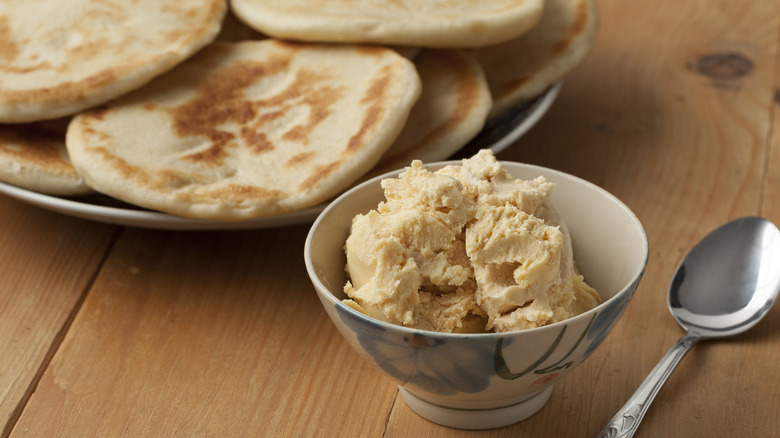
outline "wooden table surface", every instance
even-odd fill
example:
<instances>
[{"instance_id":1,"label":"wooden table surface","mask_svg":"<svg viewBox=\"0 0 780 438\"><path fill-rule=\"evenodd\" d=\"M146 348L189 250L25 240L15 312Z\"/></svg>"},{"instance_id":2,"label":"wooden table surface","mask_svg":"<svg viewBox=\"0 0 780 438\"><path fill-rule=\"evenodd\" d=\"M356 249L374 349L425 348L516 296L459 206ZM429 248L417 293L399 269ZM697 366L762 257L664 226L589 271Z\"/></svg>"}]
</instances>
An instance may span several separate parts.
<instances>
[{"instance_id":1,"label":"wooden table surface","mask_svg":"<svg viewBox=\"0 0 780 438\"><path fill-rule=\"evenodd\" d=\"M683 332L666 310L666 295L671 276L681 257L704 235L728 219L755 214L780 223L780 1L653 1L602 0L600 38L587 60L568 76L557 101L540 124L498 157L560 169L596 183L622 199L644 223L651 247L647 272L626 313L601 347L580 367L556 385L549 403L530 419L506 428L475 432L448 429L422 420L405 405L395 386L348 347L322 309L306 273L302 253L308 225L249 231L185 232L127 228L68 217L0 196L0 434L13 437L173 437L306 436L370 437L443 436L588 437L595 436ZM777 437L780 433L780 306L775 306L767 317L747 333L736 338L699 344L687 355L657 397L638 432L638 437Z\"/></svg>"}]
</instances>

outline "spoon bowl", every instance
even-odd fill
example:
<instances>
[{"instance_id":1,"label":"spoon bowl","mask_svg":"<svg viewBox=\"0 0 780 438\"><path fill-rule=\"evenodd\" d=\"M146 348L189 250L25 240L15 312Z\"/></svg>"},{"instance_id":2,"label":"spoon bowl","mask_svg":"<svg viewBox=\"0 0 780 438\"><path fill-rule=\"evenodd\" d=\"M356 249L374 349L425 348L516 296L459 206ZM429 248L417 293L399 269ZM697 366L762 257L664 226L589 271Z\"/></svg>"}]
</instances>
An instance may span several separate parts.
<instances>
[{"instance_id":1,"label":"spoon bowl","mask_svg":"<svg viewBox=\"0 0 780 438\"><path fill-rule=\"evenodd\" d=\"M597 437L613 438L633 436L652 401L673 370L690 348L699 341L736 335L749 329L759 322L770 310L780 290L780 231L773 223L758 217L744 217L727 223L710 233L696 245L678 266L669 289L668 306L674 318L686 333L665 355L633 395Z\"/></svg>"},{"instance_id":2,"label":"spoon bowl","mask_svg":"<svg viewBox=\"0 0 780 438\"><path fill-rule=\"evenodd\" d=\"M695 246L678 267L671 285L668 297L668 306L674 318L686 331L698 333L706 338L726 337L740 333L754 326L772 306L780 286L780 246L778 229L770 222L757 217L745 217L725 224L711 233Z\"/></svg>"}]
</instances>

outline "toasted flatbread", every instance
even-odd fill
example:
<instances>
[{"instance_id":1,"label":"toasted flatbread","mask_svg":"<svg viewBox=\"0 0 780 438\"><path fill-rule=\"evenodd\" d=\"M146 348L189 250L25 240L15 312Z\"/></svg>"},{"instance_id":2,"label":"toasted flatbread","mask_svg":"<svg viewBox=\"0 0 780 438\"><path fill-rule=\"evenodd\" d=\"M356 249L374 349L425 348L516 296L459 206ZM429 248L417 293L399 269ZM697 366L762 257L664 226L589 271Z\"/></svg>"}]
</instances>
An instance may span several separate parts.
<instances>
[{"instance_id":1,"label":"toasted flatbread","mask_svg":"<svg viewBox=\"0 0 780 438\"><path fill-rule=\"evenodd\" d=\"M492 93L494 103L489 118L497 116L513 106L541 94L544 90L567 74L583 60L590 51L595 41L598 28L598 12L595 0L547 0L542 18L536 26L523 36L501 44L477 49L471 51L483 67Z\"/></svg>"},{"instance_id":2,"label":"toasted flatbread","mask_svg":"<svg viewBox=\"0 0 780 438\"><path fill-rule=\"evenodd\" d=\"M0 123L18 123L52 119L71 114L105 102L143 85L156 76L170 69L212 41L217 35L227 6L225 0L125 0L117 3L98 0L40 0L34 1L0 0L0 114Z\"/></svg>"},{"instance_id":3,"label":"toasted flatbread","mask_svg":"<svg viewBox=\"0 0 780 438\"><path fill-rule=\"evenodd\" d=\"M239 220L288 212L321 203L340 192L373 166L397 137L422 89L414 65L392 49L376 46L297 44L268 39L235 43L215 43L149 85L103 107L80 114L69 125L66 142L71 159L88 184L100 192L136 205L184 216L225 220Z\"/></svg>"},{"instance_id":4,"label":"toasted flatbread","mask_svg":"<svg viewBox=\"0 0 780 438\"><path fill-rule=\"evenodd\" d=\"M265 34L279 38L315 42L323 41L334 42L369 43L445 48L460 47L477 47L502 42L516 37L528 31L538 20L542 12L544 0L444 0L435 2L414 0L346 0L323 1L318 0L231 0L231 8L238 17L249 25Z\"/></svg>"},{"instance_id":5,"label":"toasted flatbread","mask_svg":"<svg viewBox=\"0 0 780 438\"><path fill-rule=\"evenodd\" d=\"M396 141L370 173L374 175L405 167L413 160L418 159L424 162L440 161L448 158L479 133L483 127L492 104L490 91L481 67L472 56L461 50L455 49L424 49L413 59L423 85L423 92L411 112L407 123Z\"/></svg>"},{"instance_id":6,"label":"toasted flatbread","mask_svg":"<svg viewBox=\"0 0 780 438\"><path fill-rule=\"evenodd\" d=\"M26 189L52 195L79 195L93 192L83 181L72 165L67 154L65 143L65 136L68 119L59 119L52 121L13 125L0 125L0 181Z\"/></svg>"}]
</instances>

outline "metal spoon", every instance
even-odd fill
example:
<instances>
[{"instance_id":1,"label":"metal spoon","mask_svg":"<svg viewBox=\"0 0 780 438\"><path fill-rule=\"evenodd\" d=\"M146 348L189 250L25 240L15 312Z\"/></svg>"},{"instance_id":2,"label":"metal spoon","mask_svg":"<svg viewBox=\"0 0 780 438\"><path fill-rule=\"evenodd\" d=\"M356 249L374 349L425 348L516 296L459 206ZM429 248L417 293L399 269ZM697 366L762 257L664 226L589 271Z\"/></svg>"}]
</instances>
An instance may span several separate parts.
<instances>
[{"instance_id":1,"label":"metal spoon","mask_svg":"<svg viewBox=\"0 0 780 438\"><path fill-rule=\"evenodd\" d=\"M743 332L754 326L770 309L780 290L780 231L769 221L756 217L745 217L727 223L713 231L697 244L679 265L669 289L668 306L675 319L687 333L669 350L629 400L599 434L598 438L632 437L654 398L673 370L690 348L699 341L735 335Z\"/></svg>"}]
</instances>

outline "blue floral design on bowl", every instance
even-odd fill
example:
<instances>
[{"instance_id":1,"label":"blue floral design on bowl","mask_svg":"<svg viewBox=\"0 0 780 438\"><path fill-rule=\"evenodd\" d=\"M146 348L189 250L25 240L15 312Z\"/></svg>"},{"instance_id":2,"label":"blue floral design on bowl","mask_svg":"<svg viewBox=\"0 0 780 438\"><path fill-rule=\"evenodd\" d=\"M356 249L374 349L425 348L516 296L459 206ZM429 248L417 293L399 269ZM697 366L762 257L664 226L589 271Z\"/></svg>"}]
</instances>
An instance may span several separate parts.
<instances>
[{"instance_id":1,"label":"blue floral design on bowl","mask_svg":"<svg viewBox=\"0 0 780 438\"><path fill-rule=\"evenodd\" d=\"M589 341L589 344L584 357L587 357L600 345L610 332L615 323L619 320L620 316L627 306L638 286L639 279L633 285L629 286L631 288L619 298L605 305L596 316L594 322L589 328L587 337Z\"/></svg>"},{"instance_id":2,"label":"blue floral design on bowl","mask_svg":"<svg viewBox=\"0 0 780 438\"><path fill-rule=\"evenodd\" d=\"M390 330L366 318L351 314L340 306L336 307L341 319L355 334L364 351L371 356L374 362L394 379L404 385L413 385L426 392L438 395L452 395L460 392L477 393L487 389L490 377L495 374L494 367L494 349L482 340L466 336L450 336L428 332L408 330Z\"/></svg>"}]
</instances>

